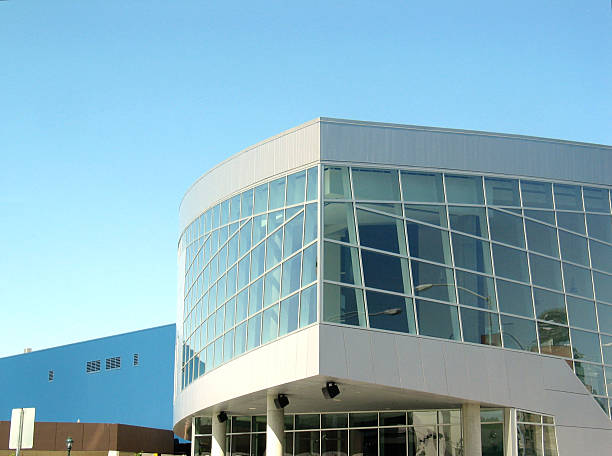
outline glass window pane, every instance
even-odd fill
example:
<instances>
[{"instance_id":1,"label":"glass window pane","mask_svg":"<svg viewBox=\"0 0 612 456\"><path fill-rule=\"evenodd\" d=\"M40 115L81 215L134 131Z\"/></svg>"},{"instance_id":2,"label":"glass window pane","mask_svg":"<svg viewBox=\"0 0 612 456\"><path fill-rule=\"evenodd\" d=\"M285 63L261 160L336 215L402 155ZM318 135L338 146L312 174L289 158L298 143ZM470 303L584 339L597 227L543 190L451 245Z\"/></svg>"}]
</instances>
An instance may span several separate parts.
<instances>
[{"instance_id":1,"label":"glass window pane","mask_svg":"<svg viewBox=\"0 0 612 456\"><path fill-rule=\"evenodd\" d=\"M496 304L494 283L492 278L476 274L469 273L464 271L456 270L457 285L458 293L458 299L460 304L483 308L491 310L496 310Z\"/></svg>"},{"instance_id":2,"label":"glass window pane","mask_svg":"<svg viewBox=\"0 0 612 456\"><path fill-rule=\"evenodd\" d=\"M299 297L298 293L291 297L282 301L280 305L280 313L279 336L289 333L297 329L298 325Z\"/></svg>"},{"instance_id":3,"label":"glass window pane","mask_svg":"<svg viewBox=\"0 0 612 456\"><path fill-rule=\"evenodd\" d=\"M291 205L300 203L304 202L305 195L306 175L306 171L302 171L297 173L292 174L287 177L287 192L286 205Z\"/></svg>"},{"instance_id":4,"label":"glass window pane","mask_svg":"<svg viewBox=\"0 0 612 456\"><path fill-rule=\"evenodd\" d=\"M559 240L561 248L561 256L563 260L588 266L589 263L587 246L587 242L586 238L566 232L562 230L559 230Z\"/></svg>"},{"instance_id":5,"label":"glass window pane","mask_svg":"<svg viewBox=\"0 0 612 456\"><path fill-rule=\"evenodd\" d=\"M249 281L250 265L250 254L247 254L243 259L239 261L238 266L238 288L240 289L247 285Z\"/></svg>"},{"instance_id":6,"label":"glass window pane","mask_svg":"<svg viewBox=\"0 0 612 456\"><path fill-rule=\"evenodd\" d=\"M277 301L280 297L280 266L265 274L265 285L264 306L267 306Z\"/></svg>"},{"instance_id":7,"label":"glass window pane","mask_svg":"<svg viewBox=\"0 0 612 456\"><path fill-rule=\"evenodd\" d=\"M526 220L525 223L528 245L530 250L551 256L558 257L559 255L556 229L539 223L528 220Z\"/></svg>"},{"instance_id":8,"label":"glass window pane","mask_svg":"<svg viewBox=\"0 0 612 456\"><path fill-rule=\"evenodd\" d=\"M406 228L408 239L410 255L416 257L428 260L450 265L451 263L450 245L448 232L414 222L406 221Z\"/></svg>"},{"instance_id":9,"label":"glass window pane","mask_svg":"<svg viewBox=\"0 0 612 456\"><path fill-rule=\"evenodd\" d=\"M261 319L262 313L259 313L252 317L248 320L247 337L247 350L250 350L260 345L261 335Z\"/></svg>"},{"instance_id":10,"label":"glass window pane","mask_svg":"<svg viewBox=\"0 0 612 456\"><path fill-rule=\"evenodd\" d=\"M518 185L518 181L513 179L491 178L485 178L485 185L488 205L513 206L520 207L520 201Z\"/></svg>"},{"instance_id":11,"label":"glass window pane","mask_svg":"<svg viewBox=\"0 0 612 456\"><path fill-rule=\"evenodd\" d=\"M445 207L437 205L411 205L407 204L404 205L405 217L411 219L443 227L447 227L447 220Z\"/></svg>"},{"instance_id":12,"label":"glass window pane","mask_svg":"<svg viewBox=\"0 0 612 456\"><path fill-rule=\"evenodd\" d=\"M253 314L262 308L263 286L263 277L252 284L249 288L249 315Z\"/></svg>"},{"instance_id":13,"label":"glass window pane","mask_svg":"<svg viewBox=\"0 0 612 456\"><path fill-rule=\"evenodd\" d=\"M304 244L307 244L317 238L318 216L318 205L315 203L306 205L305 214Z\"/></svg>"},{"instance_id":14,"label":"glass window pane","mask_svg":"<svg viewBox=\"0 0 612 456\"><path fill-rule=\"evenodd\" d=\"M480 272L492 274L489 242L481 241L477 239L470 237L452 233L454 260L457 267L474 270Z\"/></svg>"},{"instance_id":15,"label":"glass window pane","mask_svg":"<svg viewBox=\"0 0 612 456\"><path fill-rule=\"evenodd\" d=\"M353 211L353 207L351 203L326 203L324 207L324 237L335 240L356 244L355 225Z\"/></svg>"},{"instance_id":16,"label":"glass window pane","mask_svg":"<svg viewBox=\"0 0 612 456\"><path fill-rule=\"evenodd\" d=\"M595 333L572 329L571 332L572 343L574 359L579 360L591 361L601 363L602 361L601 356L599 335Z\"/></svg>"},{"instance_id":17,"label":"glass window pane","mask_svg":"<svg viewBox=\"0 0 612 456\"><path fill-rule=\"evenodd\" d=\"M348 430L325 430L321 432L321 451L323 455L346 455L348 450Z\"/></svg>"},{"instance_id":18,"label":"glass window pane","mask_svg":"<svg viewBox=\"0 0 612 456\"><path fill-rule=\"evenodd\" d=\"M593 298L593 292L591 274L589 270L568 264L563 263L563 268L565 284L565 292L589 298Z\"/></svg>"},{"instance_id":19,"label":"glass window pane","mask_svg":"<svg viewBox=\"0 0 612 456\"><path fill-rule=\"evenodd\" d=\"M579 211L583 209L582 204L581 190L579 186L560 184L554 184L555 207L558 209L571 210L575 210Z\"/></svg>"},{"instance_id":20,"label":"glass window pane","mask_svg":"<svg viewBox=\"0 0 612 456\"><path fill-rule=\"evenodd\" d=\"M286 223L284 227L283 258L287 258L302 247L304 213L302 211L290 221Z\"/></svg>"},{"instance_id":21,"label":"glass window pane","mask_svg":"<svg viewBox=\"0 0 612 456\"><path fill-rule=\"evenodd\" d=\"M537 288L534 288L534 297L536 313L537 318L541 320L545 320L563 324L567 324L567 317L564 296L561 294Z\"/></svg>"},{"instance_id":22,"label":"glass window pane","mask_svg":"<svg viewBox=\"0 0 612 456\"><path fill-rule=\"evenodd\" d=\"M317 429L317 431L303 432L298 432L294 433L295 437L295 455L303 455L316 456L320 455L320 433Z\"/></svg>"},{"instance_id":23,"label":"glass window pane","mask_svg":"<svg viewBox=\"0 0 612 456\"><path fill-rule=\"evenodd\" d=\"M401 204L395 203L372 203L360 202L357 207L368 209L372 209L376 211L383 212L391 215L395 215L401 217L402 215L402 208Z\"/></svg>"},{"instance_id":24,"label":"glass window pane","mask_svg":"<svg viewBox=\"0 0 612 456\"><path fill-rule=\"evenodd\" d=\"M215 318L215 337L217 337L223 334L224 328L224 315L225 311L224 306L222 306L216 311Z\"/></svg>"},{"instance_id":25,"label":"glass window pane","mask_svg":"<svg viewBox=\"0 0 612 456\"><path fill-rule=\"evenodd\" d=\"M528 210L526 208L524 211L525 218L526 217L532 218L555 226L555 213L552 211Z\"/></svg>"},{"instance_id":26,"label":"glass window pane","mask_svg":"<svg viewBox=\"0 0 612 456\"><path fill-rule=\"evenodd\" d=\"M455 291L455 284L452 269L421 262L411 261L414 287L415 294L422 297L452 302L456 302Z\"/></svg>"},{"instance_id":27,"label":"glass window pane","mask_svg":"<svg viewBox=\"0 0 612 456\"><path fill-rule=\"evenodd\" d=\"M606 272L612 273L612 246L594 241L590 240L589 241L591 255L592 267Z\"/></svg>"},{"instance_id":28,"label":"glass window pane","mask_svg":"<svg viewBox=\"0 0 612 456\"><path fill-rule=\"evenodd\" d=\"M528 456L543 456L542 427L540 426L525 424L518 424L517 428L518 438L518 454Z\"/></svg>"},{"instance_id":29,"label":"glass window pane","mask_svg":"<svg viewBox=\"0 0 612 456\"><path fill-rule=\"evenodd\" d=\"M598 320L599 324L599 328L601 332L606 332L612 334L612 306L600 303L598 303L597 306Z\"/></svg>"},{"instance_id":30,"label":"glass window pane","mask_svg":"<svg viewBox=\"0 0 612 456\"><path fill-rule=\"evenodd\" d=\"M597 188L583 187L583 191L585 208L587 211L608 213L610 212L609 193L607 189Z\"/></svg>"},{"instance_id":31,"label":"glass window pane","mask_svg":"<svg viewBox=\"0 0 612 456\"><path fill-rule=\"evenodd\" d=\"M374 252L363 250L361 251L365 286L380 289L398 292L401 293L410 294L410 289L408 260L402 258L381 254Z\"/></svg>"},{"instance_id":32,"label":"glass window pane","mask_svg":"<svg viewBox=\"0 0 612 456\"><path fill-rule=\"evenodd\" d=\"M361 169L353 168L352 172L355 200L377 200L396 201L400 200L399 191L399 185L398 174L396 170L368 169Z\"/></svg>"},{"instance_id":33,"label":"glass window pane","mask_svg":"<svg viewBox=\"0 0 612 456\"><path fill-rule=\"evenodd\" d=\"M262 243L251 251L251 278L255 279L256 278L263 274L265 267L265 243Z\"/></svg>"},{"instance_id":34,"label":"glass window pane","mask_svg":"<svg viewBox=\"0 0 612 456\"><path fill-rule=\"evenodd\" d=\"M323 183L324 199L351 199L351 193L348 168L344 167L335 167L325 166L323 173Z\"/></svg>"},{"instance_id":35,"label":"glass window pane","mask_svg":"<svg viewBox=\"0 0 612 456\"><path fill-rule=\"evenodd\" d=\"M246 318L247 314L248 304L248 288L238 294L236 301L236 321L239 322Z\"/></svg>"},{"instance_id":36,"label":"glass window pane","mask_svg":"<svg viewBox=\"0 0 612 456\"><path fill-rule=\"evenodd\" d=\"M228 223L229 221L229 200L226 200L220 204L220 224L223 225Z\"/></svg>"},{"instance_id":37,"label":"glass window pane","mask_svg":"<svg viewBox=\"0 0 612 456\"><path fill-rule=\"evenodd\" d=\"M281 255L283 230L278 230L267 238L265 242L266 246L266 269L273 267L281 261Z\"/></svg>"},{"instance_id":38,"label":"glass window pane","mask_svg":"<svg viewBox=\"0 0 612 456\"><path fill-rule=\"evenodd\" d=\"M301 253L299 253L282 264L282 293L281 297L285 297L300 288L301 268Z\"/></svg>"},{"instance_id":39,"label":"glass window pane","mask_svg":"<svg viewBox=\"0 0 612 456\"><path fill-rule=\"evenodd\" d=\"M268 232L271 233L280 226L281 226L284 221L284 213L283 209L278 211L268 213L267 226Z\"/></svg>"},{"instance_id":40,"label":"glass window pane","mask_svg":"<svg viewBox=\"0 0 612 456\"><path fill-rule=\"evenodd\" d=\"M227 245L227 250L228 248L227 255L227 265L230 266L234 263L235 263L238 257L238 235L233 235L235 236L231 237Z\"/></svg>"},{"instance_id":41,"label":"glass window pane","mask_svg":"<svg viewBox=\"0 0 612 456\"><path fill-rule=\"evenodd\" d=\"M499 326L499 318L497 314L490 312L486 312L465 308L461 308L461 314L463 333L463 341L488 345L501 346L501 336Z\"/></svg>"},{"instance_id":42,"label":"glass window pane","mask_svg":"<svg viewBox=\"0 0 612 456\"><path fill-rule=\"evenodd\" d=\"M535 322L531 320L521 319L503 315L501 317L502 331L504 347L530 351L538 352L538 347L536 333Z\"/></svg>"},{"instance_id":43,"label":"glass window pane","mask_svg":"<svg viewBox=\"0 0 612 456\"><path fill-rule=\"evenodd\" d=\"M227 303L225 307L225 324L224 326L225 330L232 328L235 322L235 299L230 299Z\"/></svg>"},{"instance_id":44,"label":"glass window pane","mask_svg":"<svg viewBox=\"0 0 612 456\"><path fill-rule=\"evenodd\" d=\"M267 225L267 217L265 214L253 218L252 236L253 238L252 240L253 244L257 244L260 241L266 236L267 230L266 231Z\"/></svg>"},{"instance_id":45,"label":"glass window pane","mask_svg":"<svg viewBox=\"0 0 612 456\"><path fill-rule=\"evenodd\" d=\"M524 248L525 242L523 224L523 218L500 211L489 209L489 222L491 235L491 239L497 241L515 246Z\"/></svg>"},{"instance_id":46,"label":"glass window pane","mask_svg":"<svg viewBox=\"0 0 612 456\"><path fill-rule=\"evenodd\" d=\"M609 243L612 243L612 217L605 215L587 214L586 219L588 227L589 237L591 237L602 240Z\"/></svg>"},{"instance_id":47,"label":"glass window pane","mask_svg":"<svg viewBox=\"0 0 612 456\"><path fill-rule=\"evenodd\" d=\"M608 303L612 303L612 276L597 272L593 272L593 276L597 301L598 300L604 301Z\"/></svg>"},{"instance_id":48,"label":"glass window pane","mask_svg":"<svg viewBox=\"0 0 612 456\"><path fill-rule=\"evenodd\" d=\"M318 181L318 167L314 167L307 170L307 201L309 201L317 199Z\"/></svg>"},{"instance_id":49,"label":"glass window pane","mask_svg":"<svg viewBox=\"0 0 612 456\"><path fill-rule=\"evenodd\" d=\"M279 208L285 205L285 177L283 177L270 182L269 209L272 210Z\"/></svg>"},{"instance_id":50,"label":"glass window pane","mask_svg":"<svg viewBox=\"0 0 612 456\"><path fill-rule=\"evenodd\" d=\"M262 343L266 343L277 338L278 336L278 324L279 308L278 304L266 309L263 313L263 322L262 339Z\"/></svg>"},{"instance_id":51,"label":"glass window pane","mask_svg":"<svg viewBox=\"0 0 612 456\"><path fill-rule=\"evenodd\" d=\"M324 279L333 281L357 285L361 285L361 276L359 266L359 257L357 248L329 242L324 242Z\"/></svg>"},{"instance_id":52,"label":"glass window pane","mask_svg":"<svg viewBox=\"0 0 612 456\"><path fill-rule=\"evenodd\" d=\"M603 355L603 362L606 364L612 365L612 337L603 335L601 337L601 344ZM612 393L612 368L607 368L606 372L608 387L608 394Z\"/></svg>"},{"instance_id":53,"label":"glass window pane","mask_svg":"<svg viewBox=\"0 0 612 456\"><path fill-rule=\"evenodd\" d=\"M548 258L533 254L529 254L530 259L531 273L533 284L536 285L561 291L562 289L561 270L559 262Z\"/></svg>"},{"instance_id":54,"label":"glass window pane","mask_svg":"<svg viewBox=\"0 0 612 456\"><path fill-rule=\"evenodd\" d=\"M360 244L363 246L405 255L407 255L405 241L404 229L402 220L396 218L358 209L357 210L357 217L358 223Z\"/></svg>"},{"instance_id":55,"label":"glass window pane","mask_svg":"<svg viewBox=\"0 0 612 456\"><path fill-rule=\"evenodd\" d=\"M316 280L317 270L317 243L311 245L311 246L304 250L302 260L302 272L301 287L305 286Z\"/></svg>"},{"instance_id":56,"label":"glass window pane","mask_svg":"<svg viewBox=\"0 0 612 456\"><path fill-rule=\"evenodd\" d=\"M301 328L315 322L317 319L317 285L315 284L301 292L300 303L300 313L299 322Z\"/></svg>"},{"instance_id":57,"label":"glass window pane","mask_svg":"<svg viewBox=\"0 0 612 456\"><path fill-rule=\"evenodd\" d=\"M251 247L251 233L252 231L251 226L252 224L250 220L240 228L239 240L240 246L239 251L239 255L241 256L248 251Z\"/></svg>"},{"instance_id":58,"label":"glass window pane","mask_svg":"<svg viewBox=\"0 0 612 456\"><path fill-rule=\"evenodd\" d=\"M342 287L325 282L324 286L323 321L366 327L366 319L363 295L362 291L358 289L346 287Z\"/></svg>"},{"instance_id":59,"label":"glass window pane","mask_svg":"<svg viewBox=\"0 0 612 456\"><path fill-rule=\"evenodd\" d=\"M596 394L605 395L605 387L602 366L579 362L575 362L574 364L576 376L582 381L591 394Z\"/></svg>"},{"instance_id":60,"label":"glass window pane","mask_svg":"<svg viewBox=\"0 0 612 456\"><path fill-rule=\"evenodd\" d=\"M382 412L379 414L380 418L380 426L401 426L407 424L406 417L406 412Z\"/></svg>"},{"instance_id":61,"label":"glass window pane","mask_svg":"<svg viewBox=\"0 0 612 456\"><path fill-rule=\"evenodd\" d=\"M348 417L347 413L326 413L321 415L321 426L323 429L328 428L344 428L348 427Z\"/></svg>"},{"instance_id":62,"label":"glass window pane","mask_svg":"<svg viewBox=\"0 0 612 456\"><path fill-rule=\"evenodd\" d=\"M234 354L233 353L233 347L234 339L233 330L230 330L224 335L223 340L223 361L226 362L232 359Z\"/></svg>"},{"instance_id":63,"label":"glass window pane","mask_svg":"<svg viewBox=\"0 0 612 456\"><path fill-rule=\"evenodd\" d=\"M233 222L239 220L240 216L240 195L235 195L237 196L232 197L230 201L230 222Z\"/></svg>"},{"instance_id":64,"label":"glass window pane","mask_svg":"<svg viewBox=\"0 0 612 456\"><path fill-rule=\"evenodd\" d=\"M570 343L569 336L569 331L567 327L541 322L537 324L540 342L540 347L541 353L546 354L565 357L571 357Z\"/></svg>"},{"instance_id":65,"label":"glass window pane","mask_svg":"<svg viewBox=\"0 0 612 456\"><path fill-rule=\"evenodd\" d=\"M414 318L412 299L399 296L375 292L367 290L366 294L368 309L369 324L371 328L375 328L408 333L416 333L416 328Z\"/></svg>"},{"instance_id":66,"label":"glass window pane","mask_svg":"<svg viewBox=\"0 0 612 456\"><path fill-rule=\"evenodd\" d=\"M557 211L557 218L558 226L581 234L585 234L585 225L584 214L580 213L568 212L563 212Z\"/></svg>"},{"instance_id":67,"label":"glass window pane","mask_svg":"<svg viewBox=\"0 0 612 456\"><path fill-rule=\"evenodd\" d=\"M350 413L349 418L349 427L374 427L378 425L378 417L377 413Z\"/></svg>"},{"instance_id":68,"label":"glass window pane","mask_svg":"<svg viewBox=\"0 0 612 456\"><path fill-rule=\"evenodd\" d=\"M416 173L402 172L401 174L403 201L428 202L444 202L444 194L442 180L442 175L438 173Z\"/></svg>"},{"instance_id":69,"label":"glass window pane","mask_svg":"<svg viewBox=\"0 0 612 456\"><path fill-rule=\"evenodd\" d=\"M247 217L252 215L253 211L253 191L252 189L242 193L241 198L241 217Z\"/></svg>"},{"instance_id":70,"label":"glass window pane","mask_svg":"<svg viewBox=\"0 0 612 456\"><path fill-rule=\"evenodd\" d=\"M445 178L447 198L448 202L451 203L484 204L482 182L482 178L478 176L466 176L446 175Z\"/></svg>"},{"instance_id":71,"label":"glass window pane","mask_svg":"<svg viewBox=\"0 0 612 456\"><path fill-rule=\"evenodd\" d=\"M419 330L419 334L446 339L460 340L460 334L457 307L445 304L443 304L417 299L416 302Z\"/></svg>"},{"instance_id":72,"label":"glass window pane","mask_svg":"<svg viewBox=\"0 0 612 456\"><path fill-rule=\"evenodd\" d=\"M216 367L220 365L223 361L223 338L221 337L214 342L214 367Z\"/></svg>"},{"instance_id":73,"label":"glass window pane","mask_svg":"<svg viewBox=\"0 0 612 456\"><path fill-rule=\"evenodd\" d=\"M569 325L577 327L597 331L597 321L594 302L578 298L567 296L567 308L569 319Z\"/></svg>"},{"instance_id":74,"label":"glass window pane","mask_svg":"<svg viewBox=\"0 0 612 456\"><path fill-rule=\"evenodd\" d=\"M529 278L526 253L525 252L513 249L496 244L493 244L492 247L495 271L497 275L524 282L529 282Z\"/></svg>"},{"instance_id":75,"label":"glass window pane","mask_svg":"<svg viewBox=\"0 0 612 456\"><path fill-rule=\"evenodd\" d=\"M552 188L551 183L527 181L521 181L521 190L523 201L523 207L546 208L553 208L552 198L552 194L551 190Z\"/></svg>"},{"instance_id":76,"label":"glass window pane","mask_svg":"<svg viewBox=\"0 0 612 456\"><path fill-rule=\"evenodd\" d=\"M474 207L448 206L450 227L455 230L481 237L488 237L486 217L484 208Z\"/></svg>"},{"instance_id":77,"label":"glass window pane","mask_svg":"<svg viewBox=\"0 0 612 456\"><path fill-rule=\"evenodd\" d=\"M481 424L481 433L482 455L485 456L504 456L503 445L503 424L496 423L498 424Z\"/></svg>"}]
</instances>

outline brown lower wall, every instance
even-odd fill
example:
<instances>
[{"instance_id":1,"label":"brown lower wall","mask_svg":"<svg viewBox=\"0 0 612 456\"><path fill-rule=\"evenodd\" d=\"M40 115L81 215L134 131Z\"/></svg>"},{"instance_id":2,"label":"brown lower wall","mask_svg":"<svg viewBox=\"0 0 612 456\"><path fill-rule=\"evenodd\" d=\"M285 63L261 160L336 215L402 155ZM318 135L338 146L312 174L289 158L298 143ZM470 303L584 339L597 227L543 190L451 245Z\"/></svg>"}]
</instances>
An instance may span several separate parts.
<instances>
[{"instance_id":1,"label":"brown lower wall","mask_svg":"<svg viewBox=\"0 0 612 456\"><path fill-rule=\"evenodd\" d=\"M48 455L52 452L58 452L58 456L66 454L66 440L69 436L73 439L72 456L95 456L99 453L107 455L109 450L113 450L132 454L140 452L172 454L174 450L174 435L172 431L118 424L100 423L62 423L36 422L34 428L34 448L30 450L23 450L24 456L38 456L38 451ZM8 450L8 444L10 428L10 421L0 421L0 456L7 456L15 452Z\"/></svg>"}]
</instances>

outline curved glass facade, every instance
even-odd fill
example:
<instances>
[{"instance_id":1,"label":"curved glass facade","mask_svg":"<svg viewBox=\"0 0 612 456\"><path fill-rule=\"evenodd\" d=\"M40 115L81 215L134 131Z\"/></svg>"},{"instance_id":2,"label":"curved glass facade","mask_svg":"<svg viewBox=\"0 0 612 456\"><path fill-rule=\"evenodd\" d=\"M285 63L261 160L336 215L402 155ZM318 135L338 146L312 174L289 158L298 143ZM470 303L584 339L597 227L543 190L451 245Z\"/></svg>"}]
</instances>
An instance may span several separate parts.
<instances>
[{"instance_id":1,"label":"curved glass facade","mask_svg":"<svg viewBox=\"0 0 612 456\"><path fill-rule=\"evenodd\" d=\"M318 167L313 167L265 183L232 196L211 207L187 227L180 239L179 248L185 258L182 356L181 363L181 382L183 388L201 375L245 352L317 321L317 292L318 184Z\"/></svg>"},{"instance_id":2,"label":"curved glass facade","mask_svg":"<svg viewBox=\"0 0 612 456\"><path fill-rule=\"evenodd\" d=\"M454 173L341 166L326 164L322 173L323 213L323 292L322 321L415 334L542 353L564 358L608 414L609 410L608 396L612 395L612 223L609 188L572 185L536 180Z\"/></svg>"}]
</instances>

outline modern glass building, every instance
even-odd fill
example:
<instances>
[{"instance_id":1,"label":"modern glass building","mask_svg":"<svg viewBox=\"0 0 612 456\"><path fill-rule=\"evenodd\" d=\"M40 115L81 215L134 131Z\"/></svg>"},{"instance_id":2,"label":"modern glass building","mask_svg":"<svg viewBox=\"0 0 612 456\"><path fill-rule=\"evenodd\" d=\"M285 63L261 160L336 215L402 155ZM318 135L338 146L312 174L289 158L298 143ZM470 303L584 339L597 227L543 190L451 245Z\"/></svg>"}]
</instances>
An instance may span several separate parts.
<instances>
[{"instance_id":1,"label":"modern glass building","mask_svg":"<svg viewBox=\"0 0 612 456\"><path fill-rule=\"evenodd\" d=\"M193 441L194 455L428 455L563 455L612 453L612 214L610 202L612 147L522 136L319 118L248 148L209 171L187 191L180 208L179 290L174 411L175 432Z\"/></svg>"}]
</instances>

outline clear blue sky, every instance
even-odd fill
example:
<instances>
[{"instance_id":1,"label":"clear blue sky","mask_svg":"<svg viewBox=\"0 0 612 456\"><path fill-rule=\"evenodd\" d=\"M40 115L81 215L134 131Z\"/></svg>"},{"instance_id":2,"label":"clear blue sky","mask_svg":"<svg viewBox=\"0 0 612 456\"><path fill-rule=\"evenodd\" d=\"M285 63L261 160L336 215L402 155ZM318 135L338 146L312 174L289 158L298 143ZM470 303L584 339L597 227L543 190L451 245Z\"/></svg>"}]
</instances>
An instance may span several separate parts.
<instances>
[{"instance_id":1,"label":"clear blue sky","mask_svg":"<svg viewBox=\"0 0 612 456\"><path fill-rule=\"evenodd\" d=\"M315 117L324 116L505 132L612 144L612 12L609 0L519 1L507 2L477 1L364 1L252 2L103 0L8 0L0 3L0 356L19 353L24 347L41 348L173 322L176 316L178 208L183 193L196 178L212 166L245 147Z\"/></svg>"}]
</instances>

